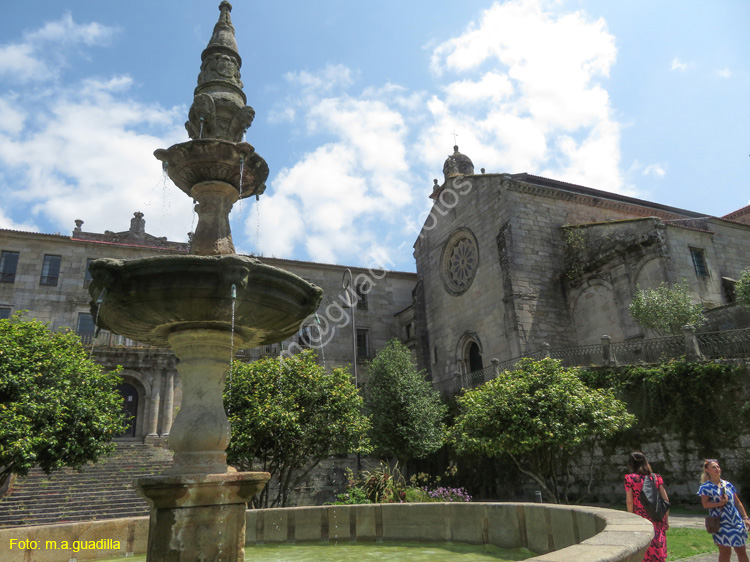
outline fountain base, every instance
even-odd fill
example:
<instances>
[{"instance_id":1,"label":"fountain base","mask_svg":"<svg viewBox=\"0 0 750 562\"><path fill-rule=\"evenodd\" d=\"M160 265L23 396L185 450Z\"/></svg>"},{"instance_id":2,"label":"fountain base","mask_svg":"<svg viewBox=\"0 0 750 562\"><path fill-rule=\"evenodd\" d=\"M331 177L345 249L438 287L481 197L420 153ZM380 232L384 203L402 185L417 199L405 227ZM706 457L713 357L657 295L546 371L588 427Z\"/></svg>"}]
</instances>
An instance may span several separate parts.
<instances>
[{"instance_id":1,"label":"fountain base","mask_svg":"<svg viewBox=\"0 0 750 562\"><path fill-rule=\"evenodd\" d=\"M147 558L148 562L203 562L207 560L218 562L244 562L244 551L247 501L255 494L261 491L271 477L267 472L232 472L217 474L160 476L139 479L137 483L138 491L148 502L151 507Z\"/></svg>"}]
</instances>

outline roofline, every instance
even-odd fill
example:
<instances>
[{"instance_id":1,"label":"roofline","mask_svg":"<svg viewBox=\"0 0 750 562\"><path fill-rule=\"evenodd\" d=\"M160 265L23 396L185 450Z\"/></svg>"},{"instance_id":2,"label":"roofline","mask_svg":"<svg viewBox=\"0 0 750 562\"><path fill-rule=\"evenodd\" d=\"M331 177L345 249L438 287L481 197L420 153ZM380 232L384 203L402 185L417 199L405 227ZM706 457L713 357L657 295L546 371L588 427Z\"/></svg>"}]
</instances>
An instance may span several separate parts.
<instances>
[{"instance_id":1,"label":"roofline","mask_svg":"<svg viewBox=\"0 0 750 562\"><path fill-rule=\"evenodd\" d=\"M303 266L323 267L340 270L349 269L355 274L355 270L360 272L371 271L383 271L389 274L399 274L409 276L417 276L416 272L393 270L388 270L383 268L360 266L356 266L318 262L275 257L271 256L258 255L249 253L238 253L238 255L242 255L254 258L260 260L273 260L281 262Z\"/></svg>"},{"instance_id":2,"label":"roofline","mask_svg":"<svg viewBox=\"0 0 750 562\"><path fill-rule=\"evenodd\" d=\"M644 200L615 193L543 177L525 173L509 174L512 179L534 185L553 188L589 196L623 202L643 207L656 209L692 218L704 218L708 216L703 213L700 213Z\"/></svg>"},{"instance_id":3,"label":"roofline","mask_svg":"<svg viewBox=\"0 0 750 562\"><path fill-rule=\"evenodd\" d=\"M340 270L349 269L353 272L382 271L392 275L417 276L416 272L393 270L374 267L342 265L282 258L244 253L238 253L238 255L242 255L262 260L270 260L303 266L323 267ZM118 242L112 242L79 238L71 236L59 234L55 234L0 228L0 232L7 232L25 235L30 235L57 238L61 240L74 241L80 243L88 243L123 247L138 248L161 251L176 252L181 252L185 251L177 248L172 248L157 246L137 245ZM170 242L174 244L183 244L188 245L188 243L176 242Z\"/></svg>"}]
</instances>

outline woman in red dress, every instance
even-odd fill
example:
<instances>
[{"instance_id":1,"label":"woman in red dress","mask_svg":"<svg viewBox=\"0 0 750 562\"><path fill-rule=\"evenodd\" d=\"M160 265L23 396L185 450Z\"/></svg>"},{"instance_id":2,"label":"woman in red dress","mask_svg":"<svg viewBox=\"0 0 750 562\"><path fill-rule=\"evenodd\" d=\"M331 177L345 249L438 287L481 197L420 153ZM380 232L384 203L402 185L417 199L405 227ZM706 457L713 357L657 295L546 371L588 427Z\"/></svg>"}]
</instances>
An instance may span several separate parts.
<instances>
[{"instance_id":1,"label":"woman in red dress","mask_svg":"<svg viewBox=\"0 0 750 562\"><path fill-rule=\"evenodd\" d=\"M662 521L655 521L650 518L643 506L640 499L640 492L643 487L644 478L652 474L652 470L644 454L640 452L634 452L629 455L628 466L630 473L625 475L625 485L627 510L651 521L654 528L654 537L643 558L643 562L665 562L667 554L666 532L669 528L668 517L668 511ZM661 475L654 474L659 493L664 500L668 502L668 498Z\"/></svg>"}]
</instances>

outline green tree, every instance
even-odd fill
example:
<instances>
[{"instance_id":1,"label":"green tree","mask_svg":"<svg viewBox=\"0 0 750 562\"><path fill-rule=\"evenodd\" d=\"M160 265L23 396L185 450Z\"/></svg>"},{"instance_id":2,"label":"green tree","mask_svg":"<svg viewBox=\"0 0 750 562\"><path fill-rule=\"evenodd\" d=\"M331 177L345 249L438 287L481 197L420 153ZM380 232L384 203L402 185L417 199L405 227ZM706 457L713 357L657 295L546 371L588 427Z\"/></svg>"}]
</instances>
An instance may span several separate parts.
<instances>
[{"instance_id":1,"label":"green tree","mask_svg":"<svg viewBox=\"0 0 750 562\"><path fill-rule=\"evenodd\" d=\"M447 408L441 403L439 395L425 378L424 373L417 370L408 349L397 340L391 340L374 358L369 366L367 384L365 388L365 408L372 422L371 438L377 453L389 457L395 457L404 468L408 460L423 458L441 447L444 442L445 432L444 420Z\"/></svg>"},{"instance_id":2,"label":"green tree","mask_svg":"<svg viewBox=\"0 0 750 562\"><path fill-rule=\"evenodd\" d=\"M634 417L627 412L625 404L615 398L611 390L597 390L587 387L579 377L578 368L564 369L559 361L547 358L539 361L523 358L514 371L505 371L496 378L477 388L466 392L458 398L459 412L448 438L459 453L484 455L490 457L508 456L520 471L533 479L554 502L567 501L568 469L571 459L598 438L611 436L633 424Z\"/></svg>"},{"instance_id":3,"label":"green tree","mask_svg":"<svg viewBox=\"0 0 750 562\"><path fill-rule=\"evenodd\" d=\"M125 430L122 400L116 388L120 380L117 371L106 372L89 358L78 337L70 331L52 332L41 321L26 319L20 312L10 319L0 320L0 487L13 474L24 476L36 465L48 473L65 466L77 468L115 450L111 440Z\"/></svg>"},{"instance_id":4,"label":"green tree","mask_svg":"<svg viewBox=\"0 0 750 562\"><path fill-rule=\"evenodd\" d=\"M683 281L672 286L663 282L656 289L637 290L629 307L630 314L638 325L645 329L650 330L660 335L680 335L683 326L690 325L697 327L705 323L702 304L693 303L688 285Z\"/></svg>"},{"instance_id":5,"label":"green tree","mask_svg":"<svg viewBox=\"0 0 750 562\"><path fill-rule=\"evenodd\" d=\"M230 379L225 389L225 404L232 427L232 437L228 450L228 462L244 471L257 470L268 471L279 483L278 493L270 505L286 506L289 491L300 483L315 466L332 455L369 451L366 435L369 428L369 421L362 413L362 400L345 369L335 369L330 373L316 363L316 356L310 349L286 359L267 358L251 363L234 362ZM257 505L269 506L269 491L267 486L257 500Z\"/></svg>"},{"instance_id":6,"label":"green tree","mask_svg":"<svg viewBox=\"0 0 750 562\"><path fill-rule=\"evenodd\" d=\"M747 306L750 306L750 267L743 271L740 278L736 284L735 289L737 301Z\"/></svg>"}]
</instances>

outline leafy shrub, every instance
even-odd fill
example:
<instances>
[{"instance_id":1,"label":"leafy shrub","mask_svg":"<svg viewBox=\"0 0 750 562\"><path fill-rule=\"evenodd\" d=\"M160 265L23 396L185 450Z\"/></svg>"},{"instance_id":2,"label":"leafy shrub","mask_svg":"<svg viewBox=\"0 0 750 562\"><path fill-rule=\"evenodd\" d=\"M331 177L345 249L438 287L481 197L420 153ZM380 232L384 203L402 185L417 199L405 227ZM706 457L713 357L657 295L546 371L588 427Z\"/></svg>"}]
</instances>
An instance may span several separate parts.
<instances>
[{"instance_id":1,"label":"leafy shrub","mask_svg":"<svg viewBox=\"0 0 750 562\"><path fill-rule=\"evenodd\" d=\"M339 505L370 503L408 503L431 502L469 502L472 498L465 489L444 487L439 484L441 479L439 476L434 478L425 473L413 475L407 483L397 464L392 467L381 460L379 466L371 470L363 471L355 475L347 469L347 482L345 492L337 495L337 501L332 504ZM455 468L451 468L446 474L451 471L455 472Z\"/></svg>"}]
</instances>

